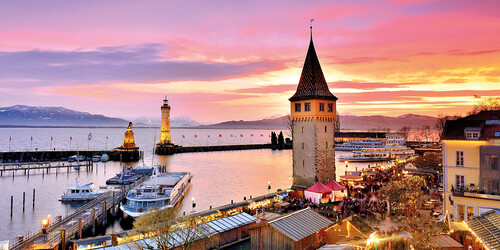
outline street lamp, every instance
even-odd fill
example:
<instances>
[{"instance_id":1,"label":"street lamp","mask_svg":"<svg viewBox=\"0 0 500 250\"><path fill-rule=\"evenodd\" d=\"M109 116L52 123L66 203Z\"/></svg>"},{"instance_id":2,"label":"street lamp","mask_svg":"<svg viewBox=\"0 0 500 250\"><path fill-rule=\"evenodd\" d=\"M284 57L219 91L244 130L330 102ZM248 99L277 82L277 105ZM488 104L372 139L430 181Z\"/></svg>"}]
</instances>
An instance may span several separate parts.
<instances>
[{"instance_id":1,"label":"street lamp","mask_svg":"<svg viewBox=\"0 0 500 250\"><path fill-rule=\"evenodd\" d=\"M270 183L272 182L268 181L267 183L268 185L267 187L268 191L268 195L270 193L271 187Z\"/></svg>"},{"instance_id":2,"label":"street lamp","mask_svg":"<svg viewBox=\"0 0 500 250\"><path fill-rule=\"evenodd\" d=\"M344 161L346 169L345 172L346 177L347 175L348 161L348 160L346 160Z\"/></svg>"},{"instance_id":3,"label":"street lamp","mask_svg":"<svg viewBox=\"0 0 500 250\"><path fill-rule=\"evenodd\" d=\"M193 197L191 198L192 202L192 209L191 213L194 213L195 211L196 204L195 201L195 197Z\"/></svg>"}]
</instances>

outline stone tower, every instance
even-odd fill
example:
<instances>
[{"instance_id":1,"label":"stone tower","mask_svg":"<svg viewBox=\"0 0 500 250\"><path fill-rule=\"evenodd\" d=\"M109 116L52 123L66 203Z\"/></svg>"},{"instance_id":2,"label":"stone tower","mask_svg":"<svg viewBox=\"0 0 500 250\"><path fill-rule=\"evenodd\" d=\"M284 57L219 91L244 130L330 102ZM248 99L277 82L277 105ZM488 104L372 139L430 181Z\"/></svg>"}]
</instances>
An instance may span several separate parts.
<instances>
[{"instance_id":1,"label":"stone tower","mask_svg":"<svg viewBox=\"0 0 500 250\"><path fill-rule=\"evenodd\" d=\"M312 38L312 26L310 42L299 83L295 94L289 100L291 104L292 135L293 143L293 186L309 188L320 180L324 185L335 178L335 159L334 136L334 128L336 116L336 102L337 98L330 91L322 71L314 46Z\"/></svg>"},{"instance_id":2,"label":"stone tower","mask_svg":"<svg viewBox=\"0 0 500 250\"><path fill-rule=\"evenodd\" d=\"M171 143L170 130L170 111L171 107L168 104L167 96L166 95L164 101L163 99L163 104L161 107L161 125L160 144L169 144Z\"/></svg>"}]
</instances>

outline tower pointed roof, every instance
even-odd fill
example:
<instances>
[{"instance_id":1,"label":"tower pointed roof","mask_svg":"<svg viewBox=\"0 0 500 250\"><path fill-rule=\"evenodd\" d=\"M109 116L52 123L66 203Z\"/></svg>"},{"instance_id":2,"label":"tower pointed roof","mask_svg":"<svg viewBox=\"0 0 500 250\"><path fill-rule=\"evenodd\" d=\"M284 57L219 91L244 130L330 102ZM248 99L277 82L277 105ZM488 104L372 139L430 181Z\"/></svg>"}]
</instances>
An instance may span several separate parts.
<instances>
[{"instance_id":1,"label":"tower pointed roof","mask_svg":"<svg viewBox=\"0 0 500 250\"><path fill-rule=\"evenodd\" d=\"M318 99L331 100L336 101L338 98L331 93L329 89L321 68L314 46L312 36L312 26L311 29L311 35L310 42L308 50L299 82L296 92L288 101L296 101L310 99Z\"/></svg>"}]
</instances>

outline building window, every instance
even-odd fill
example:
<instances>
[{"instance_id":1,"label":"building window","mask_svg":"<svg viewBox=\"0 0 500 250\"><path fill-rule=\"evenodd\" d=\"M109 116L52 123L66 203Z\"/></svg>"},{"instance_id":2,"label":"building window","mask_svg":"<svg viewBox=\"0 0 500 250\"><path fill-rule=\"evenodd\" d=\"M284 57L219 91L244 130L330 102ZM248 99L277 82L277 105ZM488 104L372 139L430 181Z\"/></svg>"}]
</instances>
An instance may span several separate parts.
<instances>
[{"instance_id":1,"label":"building window","mask_svg":"<svg viewBox=\"0 0 500 250\"><path fill-rule=\"evenodd\" d=\"M301 112L301 103L295 103L295 112Z\"/></svg>"},{"instance_id":2,"label":"building window","mask_svg":"<svg viewBox=\"0 0 500 250\"><path fill-rule=\"evenodd\" d=\"M325 134L327 131L327 126L325 126Z\"/></svg>"},{"instance_id":3,"label":"building window","mask_svg":"<svg viewBox=\"0 0 500 250\"><path fill-rule=\"evenodd\" d=\"M303 160L303 168L305 165L305 160Z\"/></svg>"},{"instance_id":4,"label":"building window","mask_svg":"<svg viewBox=\"0 0 500 250\"><path fill-rule=\"evenodd\" d=\"M459 221L464 221L465 219L465 206L463 205L458 205L458 215Z\"/></svg>"},{"instance_id":5,"label":"building window","mask_svg":"<svg viewBox=\"0 0 500 250\"><path fill-rule=\"evenodd\" d=\"M455 185L457 189L462 190L465 188L465 176L461 175L456 175L456 181Z\"/></svg>"},{"instance_id":6,"label":"building window","mask_svg":"<svg viewBox=\"0 0 500 250\"><path fill-rule=\"evenodd\" d=\"M328 103L327 106L327 111L329 112L333 112L333 103Z\"/></svg>"},{"instance_id":7,"label":"building window","mask_svg":"<svg viewBox=\"0 0 500 250\"><path fill-rule=\"evenodd\" d=\"M463 168L464 164L464 152L462 151L456 151L456 166L462 166Z\"/></svg>"},{"instance_id":8,"label":"building window","mask_svg":"<svg viewBox=\"0 0 500 250\"><path fill-rule=\"evenodd\" d=\"M304 133L304 127L302 125L302 133Z\"/></svg>"},{"instance_id":9,"label":"building window","mask_svg":"<svg viewBox=\"0 0 500 250\"><path fill-rule=\"evenodd\" d=\"M466 139L478 139L479 137L479 132L466 132Z\"/></svg>"},{"instance_id":10,"label":"building window","mask_svg":"<svg viewBox=\"0 0 500 250\"><path fill-rule=\"evenodd\" d=\"M302 149L304 149L304 143L302 143Z\"/></svg>"},{"instance_id":11,"label":"building window","mask_svg":"<svg viewBox=\"0 0 500 250\"><path fill-rule=\"evenodd\" d=\"M495 133L494 131L494 136L496 137L500 137L500 131L496 131Z\"/></svg>"},{"instance_id":12,"label":"building window","mask_svg":"<svg viewBox=\"0 0 500 250\"><path fill-rule=\"evenodd\" d=\"M310 102L306 102L305 104L304 102L304 111L307 112L311 111L311 103Z\"/></svg>"},{"instance_id":13,"label":"building window","mask_svg":"<svg viewBox=\"0 0 500 250\"><path fill-rule=\"evenodd\" d=\"M328 150L328 142L326 142L326 147Z\"/></svg>"},{"instance_id":14,"label":"building window","mask_svg":"<svg viewBox=\"0 0 500 250\"><path fill-rule=\"evenodd\" d=\"M499 170L499 158L496 154L495 156L491 156L490 159L490 164L491 170Z\"/></svg>"},{"instance_id":15,"label":"building window","mask_svg":"<svg viewBox=\"0 0 500 250\"><path fill-rule=\"evenodd\" d=\"M467 221L469 221L474 215L474 207L470 206L467 206Z\"/></svg>"},{"instance_id":16,"label":"building window","mask_svg":"<svg viewBox=\"0 0 500 250\"><path fill-rule=\"evenodd\" d=\"M319 110L320 112L324 112L325 111L325 107L324 103L319 103Z\"/></svg>"}]
</instances>

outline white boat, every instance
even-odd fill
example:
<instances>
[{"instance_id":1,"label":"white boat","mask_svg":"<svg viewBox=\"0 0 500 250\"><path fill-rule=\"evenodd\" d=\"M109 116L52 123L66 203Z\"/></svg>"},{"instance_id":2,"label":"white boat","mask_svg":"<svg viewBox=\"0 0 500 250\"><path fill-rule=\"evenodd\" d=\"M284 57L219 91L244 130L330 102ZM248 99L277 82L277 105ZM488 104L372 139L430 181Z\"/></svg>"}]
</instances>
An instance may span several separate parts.
<instances>
[{"instance_id":1,"label":"white boat","mask_svg":"<svg viewBox=\"0 0 500 250\"><path fill-rule=\"evenodd\" d=\"M95 191L94 188L93 183L80 184L78 183L78 179L76 177L76 185L68 187L66 189L65 193L61 196L60 201L65 202L73 202L73 201L77 202L93 200L93 199L106 192L100 191Z\"/></svg>"},{"instance_id":2,"label":"white boat","mask_svg":"<svg viewBox=\"0 0 500 250\"><path fill-rule=\"evenodd\" d=\"M355 151L354 150L353 155L340 156L339 159L340 161L361 162L369 162L386 161L390 160L389 154L387 153L372 153L359 151Z\"/></svg>"},{"instance_id":3,"label":"white boat","mask_svg":"<svg viewBox=\"0 0 500 250\"><path fill-rule=\"evenodd\" d=\"M127 202L120 206L121 211L134 218L147 213L175 206L183 197L188 189L192 176L189 172L178 172L176 173L169 173L159 176L155 174L149 179L139 186L129 191L126 196Z\"/></svg>"},{"instance_id":4,"label":"white boat","mask_svg":"<svg viewBox=\"0 0 500 250\"><path fill-rule=\"evenodd\" d=\"M102 157L99 155L95 155L92 157L92 161L95 162L99 162L100 161Z\"/></svg>"},{"instance_id":5,"label":"white boat","mask_svg":"<svg viewBox=\"0 0 500 250\"><path fill-rule=\"evenodd\" d=\"M85 160L85 157L80 155L74 155L69 157L68 158L68 162L81 161Z\"/></svg>"},{"instance_id":6,"label":"white boat","mask_svg":"<svg viewBox=\"0 0 500 250\"><path fill-rule=\"evenodd\" d=\"M379 140L358 140L354 141L346 142L345 143L338 145L335 146L335 150L340 151L352 151L361 150L365 148L383 148L385 145L383 141Z\"/></svg>"},{"instance_id":7,"label":"white boat","mask_svg":"<svg viewBox=\"0 0 500 250\"><path fill-rule=\"evenodd\" d=\"M109 156L107 154L103 154L101 157L101 162L107 162L109 160Z\"/></svg>"}]
</instances>

